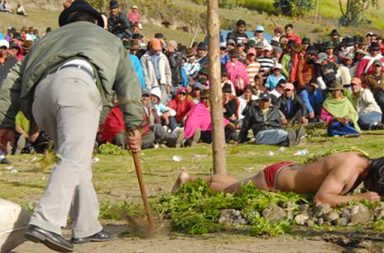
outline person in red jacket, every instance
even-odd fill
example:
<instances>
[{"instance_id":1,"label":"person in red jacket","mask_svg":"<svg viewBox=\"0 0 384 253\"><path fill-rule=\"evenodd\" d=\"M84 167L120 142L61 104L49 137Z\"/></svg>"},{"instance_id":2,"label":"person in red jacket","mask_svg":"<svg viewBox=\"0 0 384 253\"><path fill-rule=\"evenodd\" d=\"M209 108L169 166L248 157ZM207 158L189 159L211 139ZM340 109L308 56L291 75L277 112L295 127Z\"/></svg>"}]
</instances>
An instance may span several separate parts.
<instances>
[{"instance_id":1,"label":"person in red jacket","mask_svg":"<svg viewBox=\"0 0 384 253\"><path fill-rule=\"evenodd\" d=\"M188 93L186 88L185 87L181 87L177 89L177 90L175 98L169 101L168 106L169 107L176 111L176 115L175 116L176 122L180 125L184 125L185 119L186 119L188 114L195 105L195 103L188 97Z\"/></svg>"},{"instance_id":2,"label":"person in red jacket","mask_svg":"<svg viewBox=\"0 0 384 253\"><path fill-rule=\"evenodd\" d=\"M287 41L291 40L295 42L297 44L301 44L302 41L301 40L300 36L294 33L293 25L291 24L287 24L286 26L285 24L284 30L285 28L286 38L289 40Z\"/></svg>"},{"instance_id":3,"label":"person in red jacket","mask_svg":"<svg viewBox=\"0 0 384 253\"><path fill-rule=\"evenodd\" d=\"M108 115L100 129L100 131L98 135L98 142L100 143L104 143L109 142L109 143L117 145L123 148L125 148L126 144L125 129L125 125L122 111L121 111L117 102L116 100L115 106L109 111Z\"/></svg>"}]
</instances>

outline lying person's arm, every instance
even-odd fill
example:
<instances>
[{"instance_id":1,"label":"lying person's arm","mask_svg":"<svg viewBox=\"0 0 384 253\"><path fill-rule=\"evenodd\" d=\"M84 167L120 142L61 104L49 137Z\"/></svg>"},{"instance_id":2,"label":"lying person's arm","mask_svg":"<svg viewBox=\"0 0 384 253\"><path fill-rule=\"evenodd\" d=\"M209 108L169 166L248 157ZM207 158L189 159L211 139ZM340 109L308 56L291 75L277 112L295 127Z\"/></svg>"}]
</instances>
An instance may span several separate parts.
<instances>
[{"instance_id":1,"label":"lying person's arm","mask_svg":"<svg viewBox=\"0 0 384 253\"><path fill-rule=\"evenodd\" d=\"M314 198L314 201L316 204L321 203L328 203L333 207L353 201L367 200L371 202L380 201L380 196L375 192L368 192L360 194L350 195L343 195L346 191L345 188L348 184L352 187L357 178L355 171L351 170L347 170L348 166L355 166L352 164L347 164L339 169L332 169L321 185ZM354 181L352 185L350 181Z\"/></svg>"}]
</instances>

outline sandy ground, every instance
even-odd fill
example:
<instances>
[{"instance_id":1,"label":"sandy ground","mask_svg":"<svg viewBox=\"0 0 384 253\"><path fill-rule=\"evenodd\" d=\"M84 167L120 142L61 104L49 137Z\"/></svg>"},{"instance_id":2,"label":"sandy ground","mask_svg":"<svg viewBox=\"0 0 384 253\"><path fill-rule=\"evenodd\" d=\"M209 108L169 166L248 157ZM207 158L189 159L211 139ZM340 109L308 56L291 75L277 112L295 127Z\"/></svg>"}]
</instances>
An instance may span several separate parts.
<instances>
[{"instance_id":1,"label":"sandy ground","mask_svg":"<svg viewBox=\"0 0 384 253\"><path fill-rule=\"evenodd\" d=\"M334 244L325 242L319 236L311 237L306 237L287 235L267 239L250 237L249 235L236 234L232 233L218 233L214 234L201 236L188 236L177 234L173 234L159 235L151 239L142 239L128 235L123 236L114 241L103 243L91 243L80 245L75 245L74 252L81 253L86 253L90 252L95 253L150 253L154 252L159 253L198 253L202 252L233 253L237 252L242 253L307 253L305 252L318 253L343 252L343 248ZM46 253L53 252L41 244L36 244L27 241L12 251L12 253ZM107 230L116 233L121 233L127 230L127 224L105 225ZM68 230L64 232L66 237L70 237Z\"/></svg>"}]
</instances>

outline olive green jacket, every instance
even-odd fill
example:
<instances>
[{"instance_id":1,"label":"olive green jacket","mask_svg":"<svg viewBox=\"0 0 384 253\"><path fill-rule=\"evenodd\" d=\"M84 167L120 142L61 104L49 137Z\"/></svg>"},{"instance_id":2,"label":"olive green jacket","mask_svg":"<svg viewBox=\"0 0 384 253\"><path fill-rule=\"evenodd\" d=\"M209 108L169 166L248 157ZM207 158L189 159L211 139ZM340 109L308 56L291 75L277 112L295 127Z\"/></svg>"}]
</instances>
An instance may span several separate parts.
<instances>
[{"instance_id":1,"label":"olive green jacket","mask_svg":"<svg viewBox=\"0 0 384 253\"><path fill-rule=\"evenodd\" d=\"M93 67L96 74L96 83L102 97L104 104L104 108L112 108L112 97L115 93L118 100L122 111L127 129L140 128L142 124L142 118L141 89L135 72L124 48L121 42L116 36L89 22L81 21L68 24L58 29L51 32L34 44L30 52L25 58L23 62L18 64L10 70L7 77L0 87L0 128L14 128L14 121L17 113L20 109L27 118L33 121L32 108L34 97L34 90L41 80L49 74L53 73L65 62L74 59L79 58L87 60Z\"/></svg>"}]
</instances>

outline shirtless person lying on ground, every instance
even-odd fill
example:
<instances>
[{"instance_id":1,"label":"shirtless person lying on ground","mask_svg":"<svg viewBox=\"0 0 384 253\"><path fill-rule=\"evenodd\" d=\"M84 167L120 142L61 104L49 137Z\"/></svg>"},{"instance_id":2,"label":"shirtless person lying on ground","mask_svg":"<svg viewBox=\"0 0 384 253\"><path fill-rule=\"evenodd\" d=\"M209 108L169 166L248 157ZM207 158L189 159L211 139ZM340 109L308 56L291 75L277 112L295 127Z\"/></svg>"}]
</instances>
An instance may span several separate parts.
<instances>
[{"instance_id":1,"label":"shirtless person lying on ground","mask_svg":"<svg viewBox=\"0 0 384 253\"><path fill-rule=\"evenodd\" d=\"M310 163L303 165L297 164L293 162L282 162L271 165L267 167L256 175L242 180L238 180L231 176L227 175L216 175L200 177L209 183L212 190L233 193L241 192L241 185L251 182L259 189L269 191L275 190L282 191L289 191L297 193L315 193L314 199L315 203L326 203L335 206L355 200L380 201L380 196L384 196L384 157L376 159L371 159L361 154L353 152L344 152L327 156ZM184 183L196 180L196 178L183 171L180 174L171 192L176 192ZM351 195L346 195L358 187L364 181L364 187L369 191L364 193Z\"/></svg>"}]
</instances>

